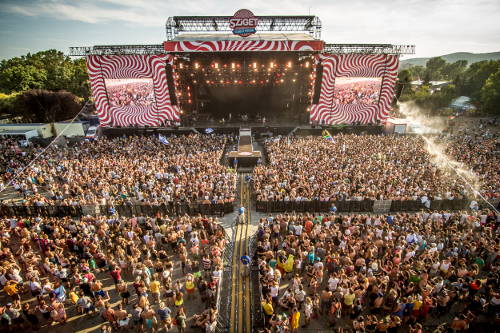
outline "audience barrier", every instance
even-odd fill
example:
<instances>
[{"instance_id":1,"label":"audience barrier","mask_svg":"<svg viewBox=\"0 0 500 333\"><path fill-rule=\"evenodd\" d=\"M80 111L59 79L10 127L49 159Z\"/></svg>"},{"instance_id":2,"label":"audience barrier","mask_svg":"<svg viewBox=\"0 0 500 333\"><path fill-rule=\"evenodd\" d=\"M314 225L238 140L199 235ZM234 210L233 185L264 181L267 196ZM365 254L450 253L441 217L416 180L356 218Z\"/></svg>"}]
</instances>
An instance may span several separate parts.
<instances>
[{"instance_id":1,"label":"audience barrier","mask_svg":"<svg viewBox=\"0 0 500 333\"><path fill-rule=\"evenodd\" d=\"M157 205L87 205L83 206L79 205L71 206L24 206L6 205L0 206L0 215L30 217L66 217L64 216L79 217L82 215L104 215L109 216L115 213L121 216L129 217L136 216L155 216L159 214L174 216L187 214L191 216L202 215L221 215L234 212L234 205L232 201L227 203L213 204L172 203Z\"/></svg>"},{"instance_id":2,"label":"audience barrier","mask_svg":"<svg viewBox=\"0 0 500 333\"><path fill-rule=\"evenodd\" d=\"M361 201L300 201L296 202L288 201L256 201L256 208L257 212L268 213L281 213L294 211L298 213L309 212L329 212L333 205L335 205L337 213L342 212L382 212L376 209L381 206L379 203L385 203L382 206L389 207L388 211L393 212L403 212L420 211L420 209L441 210L468 210L470 205L470 200L466 199L455 199L453 200L436 200L423 203L419 200L404 201L400 200L384 201L365 200Z\"/></svg>"},{"instance_id":3,"label":"audience barrier","mask_svg":"<svg viewBox=\"0 0 500 333\"><path fill-rule=\"evenodd\" d=\"M222 254L224 266L222 274L217 286L216 307L218 310L217 318L214 331L217 333L226 333L230 331L230 307L227 301L221 304L222 295L224 292L225 299L231 295L232 281L233 277L232 265L231 265L234 253L234 245L224 227L220 224L216 226L218 231L225 240L225 246Z\"/></svg>"}]
</instances>

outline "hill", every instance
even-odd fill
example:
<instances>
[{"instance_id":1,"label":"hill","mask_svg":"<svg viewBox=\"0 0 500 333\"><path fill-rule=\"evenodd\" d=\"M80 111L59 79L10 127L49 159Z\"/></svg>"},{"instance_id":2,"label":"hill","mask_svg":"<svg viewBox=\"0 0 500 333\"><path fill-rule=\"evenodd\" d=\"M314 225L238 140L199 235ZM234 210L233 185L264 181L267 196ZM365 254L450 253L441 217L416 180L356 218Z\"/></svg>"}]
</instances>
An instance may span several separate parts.
<instances>
[{"instance_id":1,"label":"hill","mask_svg":"<svg viewBox=\"0 0 500 333\"><path fill-rule=\"evenodd\" d=\"M458 53L453 53L440 56L449 63L453 63L459 60L467 60L469 65L475 62L486 60L500 60L500 52L484 53L480 53L456 52ZM426 66L426 62L431 58L414 58L410 59L400 60L400 66L407 64L409 64L412 66L419 65Z\"/></svg>"}]
</instances>

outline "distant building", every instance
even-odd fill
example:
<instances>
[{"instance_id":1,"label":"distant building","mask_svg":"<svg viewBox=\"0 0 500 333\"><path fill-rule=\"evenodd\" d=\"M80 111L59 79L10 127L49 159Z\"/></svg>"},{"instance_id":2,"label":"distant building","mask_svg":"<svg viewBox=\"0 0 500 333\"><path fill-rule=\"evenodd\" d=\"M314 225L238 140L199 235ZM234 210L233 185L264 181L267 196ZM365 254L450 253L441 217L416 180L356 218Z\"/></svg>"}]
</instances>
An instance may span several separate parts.
<instances>
[{"instance_id":1,"label":"distant building","mask_svg":"<svg viewBox=\"0 0 500 333\"><path fill-rule=\"evenodd\" d=\"M51 124L47 123L19 123L15 124L11 123L9 124L0 124L0 132L11 130L19 131L24 130L37 130L38 136L41 138L49 138L54 136Z\"/></svg>"}]
</instances>

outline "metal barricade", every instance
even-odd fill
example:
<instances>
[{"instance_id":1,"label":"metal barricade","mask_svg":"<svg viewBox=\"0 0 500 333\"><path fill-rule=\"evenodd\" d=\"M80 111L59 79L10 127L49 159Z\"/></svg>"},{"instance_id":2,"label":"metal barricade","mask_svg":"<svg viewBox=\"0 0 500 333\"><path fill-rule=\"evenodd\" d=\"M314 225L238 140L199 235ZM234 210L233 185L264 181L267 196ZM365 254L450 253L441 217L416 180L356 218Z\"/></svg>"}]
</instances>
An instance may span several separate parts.
<instances>
[{"instance_id":1,"label":"metal barricade","mask_svg":"<svg viewBox=\"0 0 500 333\"><path fill-rule=\"evenodd\" d=\"M392 200L391 206L390 208L390 212L397 212L401 211L401 200Z\"/></svg>"}]
</instances>

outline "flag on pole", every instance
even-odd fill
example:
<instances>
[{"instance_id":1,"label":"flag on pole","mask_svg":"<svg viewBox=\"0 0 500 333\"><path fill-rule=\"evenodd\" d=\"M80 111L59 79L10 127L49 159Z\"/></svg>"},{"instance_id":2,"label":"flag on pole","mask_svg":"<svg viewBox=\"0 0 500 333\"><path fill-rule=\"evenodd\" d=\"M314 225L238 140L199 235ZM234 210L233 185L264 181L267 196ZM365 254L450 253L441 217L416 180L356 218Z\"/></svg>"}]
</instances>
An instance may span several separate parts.
<instances>
[{"instance_id":1,"label":"flag on pole","mask_svg":"<svg viewBox=\"0 0 500 333\"><path fill-rule=\"evenodd\" d=\"M328 140L333 141L333 139L330 134L327 130L324 130L323 133L323 138Z\"/></svg>"},{"instance_id":2,"label":"flag on pole","mask_svg":"<svg viewBox=\"0 0 500 333\"><path fill-rule=\"evenodd\" d=\"M206 128L205 131L206 134L210 134L211 133L215 131L211 128Z\"/></svg>"},{"instance_id":3,"label":"flag on pole","mask_svg":"<svg viewBox=\"0 0 500 333\"><path fill-rule=\"evenodd\" d=\"M159 141L166 145L170 144L169 143L165 137L163 135L159 134L158 139L159 137Z\"/></svg>"}]
</instances>

